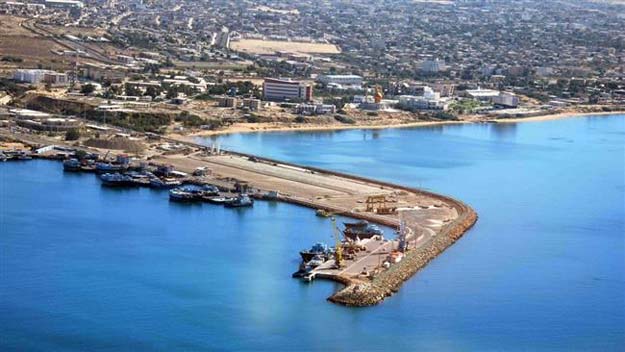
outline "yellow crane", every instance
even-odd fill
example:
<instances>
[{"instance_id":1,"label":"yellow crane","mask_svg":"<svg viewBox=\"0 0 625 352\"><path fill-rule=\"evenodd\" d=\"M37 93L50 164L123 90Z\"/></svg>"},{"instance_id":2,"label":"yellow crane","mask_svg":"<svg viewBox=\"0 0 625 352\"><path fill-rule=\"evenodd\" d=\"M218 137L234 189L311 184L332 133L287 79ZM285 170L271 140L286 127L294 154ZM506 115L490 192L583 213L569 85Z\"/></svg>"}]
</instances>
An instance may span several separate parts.
<instances>
[{"instance_id":1,"label":"yellow crane","mask_svg":"<svg viewBox=\"0 0 625 352\"><path fill-rule=\"evenodd\" d=\"M381 86L379 85L375 85L374 88L375 91L374 96L374 100L376 104L379 104L381 102L384 95L383 96L383 91Z\"/></svg>"},{"instance_id":2,"label":"yellow crane","mask_svg":"<svg viewBox=\"0 0 625 352\"><path fill-rule=\"evenodd\" d=\"M340 232L336 224L336 219L337 218L333 217L331 218L333 227L335 243L335 264L336 268L341 268L342 264L343 257L342 252L342 242L340 236Z\"/></svg>"}]
</instances>

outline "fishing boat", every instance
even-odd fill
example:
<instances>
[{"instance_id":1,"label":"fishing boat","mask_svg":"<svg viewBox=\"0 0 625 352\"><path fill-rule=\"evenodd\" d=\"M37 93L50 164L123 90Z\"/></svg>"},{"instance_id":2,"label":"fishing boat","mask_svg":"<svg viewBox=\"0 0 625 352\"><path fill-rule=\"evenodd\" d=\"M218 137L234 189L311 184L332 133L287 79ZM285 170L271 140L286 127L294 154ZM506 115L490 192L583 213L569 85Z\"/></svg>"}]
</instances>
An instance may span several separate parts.
<instances>
[{"instance_id":1,"label":"fishing boat","mask_svg":"<svg viewBox=\"0 0 625 352\"><path fill-rule=\"evenodd\" d=\"M306 263L308 267L313 268L314 268L324 263L327 259L325 256L317 255L311 259L311 260Z\"/></svg>"},{"instance_id":2,"label":"fishing boat","mask_svg":"<svg viewBox=\"0 0 625 352\"><path fill-rule=\"evenodd\" d=\"M363 220L353 223L344 223L345 227L343 233L346 238L356 241L360 239L366 239L371 238L375 236L383 236L384 234L382 230L378 226Z\"/></svg>"},{"instance_id":3,"label":"fishing boat","mask_svg":"<svg viewBox=\"0 0 625 352\"><path fill-rule=\"evenodd\" d=\"M63 161L63 167L64 171L81 171L81 163L79 160L75 158L71 158Z\"/></svg>"},{"instance_id":4,"label":"fishing boat","mask_svg":"<svg viewBox=\"0 0 625 352\"><path fill-rule=\"evenodd\" d=\"M212 185L204 185L202 188L202 195L206 197L211 196L218 196L219 194L219 190L216 186Z\"/></svg>"},{"instance_id":5,"label":"fishing boat","mask_svg":"<svg viewBox=\"0 0 625 352\"><path fill-rule=\"evenodd\" d=\"M151 179L150 178L149 186L153 188L166 189L172 188L176 187L181 186L182 183L178 180L170 178L161 179L156 177Z\"/></svg>"},{"instance_id":6,"label":"fishing boat","mask_svg":"<svg viewBox=\"0 0 625 352\"><path fill-rule=\"evenodd\" d=\"M207 202L209 203L216 204L220 204L222 205L226 203L234 201L235 197L219 196L203 196L202 199Z\"/></svg>"},{"instance_id":7,"label":"fishing boat","mask_svg":"<svg viewBox=\"0 0 625 352\"><path fill-rule=\"evenodd\" d=\"M169 197L171 201L184 202L191 202L196 200L196 198L194 194L190 193L178 188L174 189L171 189L169 193Z\"/></svg>"},{"instance_id":8,"label":"fishing boat","mask_svg":"<svg viewBox=\"0 0 625 352\"><path fill-rule=\"evenodd\" d=\"M191 185L179 187L170 190L169 194L170 200L174 201L183 202L188 202L197 201L202 199L203 189L202 187Z\"/></svg>"},{"instance_id":9,"label":"fishing boat","mask_svg":"<svg viewBox=\"0 0 625 352\"><path fill-rule=\"evenodd\" d=\"M324 243L318 242L313 245L309 250L303 250L299 252L302 258L303 262L307 263L312 260L315 256L320 255L326 257L327 257L330 252L328 246Z\"/></svg>"},{"instance_id":10,"label":"fishing boat","mask_svg":"<svg viewBox=\"0 0 625 352\"><path fill-rule=\"evenodd\" d=\"M118 173L107 173L99 175L101 179L104 185L109 186L121 187L134 185L132 178L130 176Z\"/></svg>"},{"instance_id":11,"label":"fishing boat","mask_svg":"<svg viewBox=\"0 0 625 352\"><path fill-rule=\"evenodd\" d=\"M127 167L126 165L110 163L106 162L97 162L96 165L95 171L98 173L102 174L109 173L118 173L124 171Z\"/></svg>"},{"instance_id":12,"label":"fishing boat","mask_svg":"<svg viewBox=\"0 0 625 352\"><path fill-rule=\"evenodd\" d=\"M136 186L150 186L151 179L155 176L154 175L148 172L140 172L132 171L125 174L130 178L132 184Z\"/></svg>"},{"instance_id":13,"label":"fishing boat","mask_svg":"<svg viewBox=\"0 0 625 352\"><path fill-rule=\"evenodd\" d=\"M253 199L248 196L250 195L244 194L240 194L240 195L236 197L232 200L224 203L225 208L226 207L233 208L244 207L248 207L253 206Z\"/></svg>"}]
</instances>

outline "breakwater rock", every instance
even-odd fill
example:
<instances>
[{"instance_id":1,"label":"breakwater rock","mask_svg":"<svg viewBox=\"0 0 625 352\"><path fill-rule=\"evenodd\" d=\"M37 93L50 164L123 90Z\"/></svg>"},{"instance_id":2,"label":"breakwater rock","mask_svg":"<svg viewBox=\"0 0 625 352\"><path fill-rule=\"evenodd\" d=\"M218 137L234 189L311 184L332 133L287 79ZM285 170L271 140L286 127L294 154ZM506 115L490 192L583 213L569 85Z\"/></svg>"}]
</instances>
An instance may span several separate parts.
<instances>
[{"instance_id":1,"label":"breakwater rock","mask_svg":"<svg viewBox=\"0 0 625 352\"><path fill-rule=\"evenodd\" d=\"M378 274L371 280L354 279L346 277L337 277L333 279L347 286L327 299L334 303L350 306L366 306L375 305L399 290L403 283L437 256L454 243L469 229L478 221L476 211L458 201L457 208L462 211L461 216L445 228L426 244L417 249L408 251L402 261L393 265L388 269Z\"/></svg>"}]
</instances>

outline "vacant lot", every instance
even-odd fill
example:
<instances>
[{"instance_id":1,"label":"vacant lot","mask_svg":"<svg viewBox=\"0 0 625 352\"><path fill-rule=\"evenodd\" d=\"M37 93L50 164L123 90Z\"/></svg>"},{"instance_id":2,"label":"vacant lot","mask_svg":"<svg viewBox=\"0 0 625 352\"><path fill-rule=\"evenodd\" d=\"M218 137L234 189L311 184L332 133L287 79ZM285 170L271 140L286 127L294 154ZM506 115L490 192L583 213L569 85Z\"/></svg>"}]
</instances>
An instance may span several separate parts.
<instances>
[{"instance_id":1,"label":"vacant lot","mask_svg":"<svg viewBox=\"0 0 625 352\"><path fill-rule=\"evenodd\" d=\"M308 53L331 54L335 54L340 53L340 49L335 44L316 43L298 42L278 41L254 39L243 39L241 40L232 42L230 47L234 50L255 54L271 54L277 51L286 51L296 53Z\"/></svg>"},{"instance_id":2,"label":"vacant lot","mask_svg":"<svg viewBox=\"0 0 625 352\"><path fill-rule=\"evenodd\" d=\"M17 35L26 36L37 36L19 25L21 23L27 19L19 17L4 15L0 15L0 38L7 36L13 36Z\"/></svg>"},{"instance_id":3,"label":"vacant lot","mask_svg":"<svg viewBox=\"0 0 625 352\"><path fill-rule=\"evenodd\" d=\"M20 58L22 62L8 62L4 61L0 62L0 67L12 67L16 66L25 67L36 67L39 63L45 67L57 68L66 66L63 62L67 60L53 53L52 50L62 50L63 48L50 39L44 38L33 33L20 26L25 19L11 16L0 16L0 58L5 57Z\"/></svg>"}]
</instances>

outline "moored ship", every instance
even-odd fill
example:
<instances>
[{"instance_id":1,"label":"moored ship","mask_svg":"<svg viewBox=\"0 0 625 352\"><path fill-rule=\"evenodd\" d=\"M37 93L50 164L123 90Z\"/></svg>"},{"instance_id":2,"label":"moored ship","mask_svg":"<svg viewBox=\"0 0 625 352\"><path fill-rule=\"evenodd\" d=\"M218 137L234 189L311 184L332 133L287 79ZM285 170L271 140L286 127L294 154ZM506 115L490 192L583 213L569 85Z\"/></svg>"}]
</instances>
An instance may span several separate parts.
<instances>
[{"instance_id":1,"label":"moored ship","mask_svg":"<svg viewBox=\"0 0 625 352\"><path fill-rule=\"evenodd\" d=\"M99 162L97 163L96 164L95 171L98 173L102 174L109 173L118 173L123 171L126 170L127 166L126 165L118 164L103 162Z\"/></svg>"},{"instance_id":2,"label":"moored ship","mask_svg":"<svg viewBox=\"0 0 625 352\"><path fill-rule=\"evenodd\" d=\"M152 178L149 183L149 186L153 188L164 189L172 188L176 187L181 186L182 182L178 180L171 178L166 178L162 179L158 178Z\"/></svg>"},{"instance_id":3,"label":"moored ship","mask_svg":"<svg viewBox=\"0 0 625 352\"><path fill-rule=\"evenodd\" d=\"M106 173L99 176L105 186L111 186L122 187L125 186L130 186L134 185L133 179L130 176L118 173Z\"/></svg>"},{"instance_id":4,"label":"moored ship","mask_svg":"<svg viewBox=\"0 0 625 352\"><path fill-rule=\"evenodd\" d=\"M320 256L327 257L330 253L331 252L328 247L325 243L318 242L313 245L309 250L303 250L299 252L302 258L303 262L307 263L311 261L315 256Z\"/></svg>"},{"instance_id":5,"label":"moored ship","mask_svg":"<svg viewBox=\"0 0 625 352\"><path fill-rule=\"evenodd\" d=\"M244 207L248 207L253 206L254 200L246 194L240 194L240 195L236 197L232 200L224 203L225 208L226 207L233 208Z\"/></svg>"},{"instance_id":6,"label":"moored ship","mask_svg":"<svg viewBox=\"0 0 625 352\"><path fill-rule=\"evenodd\" d=\"M371 224L367 221L362 220L357 222L351 223L344 223L345 229L343 232L344 236L349 239L355 241L361 239L366 239L371 238L375 236L383 236L384 232L377 225Z\"/></svg>"},{"instance_id":7,"label":"moored ship","mask_svg":"<svg viewBox=\"0 0 625 352\"><path fill-rule=\"evenodd\" d=\"M78 159L74 158L70 159L68 159L64 161L63 162L63 167L64 171L81 171L81 163Z\"/></svg>"},{"instance_id":8,"label":"moored ship","mask_svg":"<svg viewBox=\"0 0 625 352\"><path fill-rule=\"evenodd\" d=\"M192 185L185 185L187 186L178 187L170 190L169 194L170 200L174 201L183 202L188 202L197 201L201 200L204 192L204 187Z\"/></svg>"}]
</instances>

